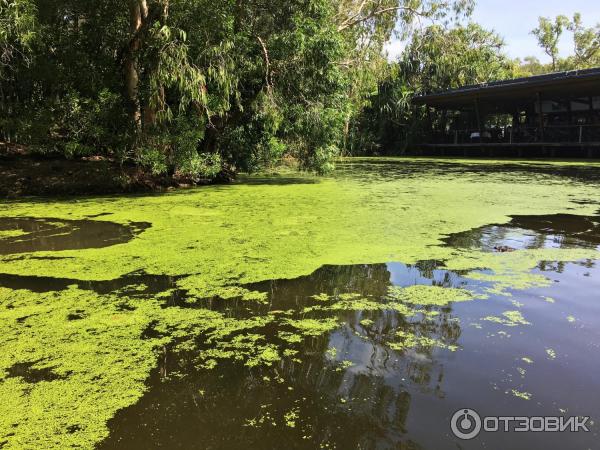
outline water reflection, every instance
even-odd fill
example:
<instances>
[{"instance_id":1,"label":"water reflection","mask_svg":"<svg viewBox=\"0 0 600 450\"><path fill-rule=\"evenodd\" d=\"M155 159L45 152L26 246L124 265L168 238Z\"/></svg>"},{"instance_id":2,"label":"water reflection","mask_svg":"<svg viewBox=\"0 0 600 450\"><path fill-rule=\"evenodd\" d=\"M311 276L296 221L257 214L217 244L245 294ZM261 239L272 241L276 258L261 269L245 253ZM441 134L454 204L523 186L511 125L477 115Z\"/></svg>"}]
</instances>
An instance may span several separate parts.
<instances>
[{"instance_id":1,"label":"water reflection","mask_svg":"<svg viewBox=\"0 0 600 450\"><path fill-rule=\"evenodd\" d=\"M103 444L103 448L150 448L162 446L188 448L317 448L418 448L406 437L406 421L414 389L443 399L444 359L449 351L425 344L398 351L391 350L388 344L400 330L455 346L461 334L460 323L453 317L452 306L428 307L428 311L409 318L395 310L379 310L303 311L320 303L313 296L326 294L334 299L351 294L385 303L388 289L395 281L398 285L426 284L460 288L466 281L459 275L439 268L436 262L425 262L417 266L407 266L399 263L349 266L325 266L309 276L291 280L277 280L254 284L245 287L268 293L268 305L254 305L251 315L290 310L293 318L322 318L335 316L344 325L324 335L305 337L302 342L288 347L299 352L292 357L285 357L271 368L261 367L249 369L241 364L226 361L214 370L202 370L195 367L193 355L178 355L165 348L159 359L159 367L150 380L151 390L138 404L121 412L111 423L111 437ZM225 303L232 316L247 317L247 301L210 299L204 305L220 309ZM294 331L283 323L270 323L252 331L277 344L280 331Z\"/></svg>"},{"instance_id":2,"label":"water reflection","mask_svg":"<svg viewBox=\"0 0 600 450\"><path fill-rule=\"evenodd\" d=\"M505 180L509 177L527 182L531 182L537 178L543 178L547 180L556 180L556 178L564 178L575 182L592 183L600 182L600 173L597 166L587 164L575 165L558 165L551 162L540 161L534 164L508 160L502 161L462 161L455 159L446 161L437 159L433 160L425 158L417 159L402 159L401 165L395 158L373 160L367 159L353 158L338 162L333 176L340 177L350 177L357 180L366 182L374 179L385 182L393 182L399 179L414 178L420 178L426 176L439 177L474 177L475 182L479 176L487 178L496 174L502 174Z\"/></svg>"},{"instance_id":3,"label":"water reflection","mask_svg":"<svg viewBox=\"0 0 600 450\"><path fill-rule=\"evenodd\" d=\"M118 413L109 423L111 434L99 447L108 449L185 448L219 449L324 448L399 449L485 448L590 448L597 439L597 428L588 435L489 435L471 443L458 442L446 432L450 415L459 408L472 407L484 414L549 415L567 412L600 418L600 412L591 393L600 391L600 383L595 375L600 368L600 304L595 301L600 284L600 265L591 260L569 263L541 261L533 272L553 278L553 286L513 292L513 297L491 295L487 300L422 307L412 316L391 308L365 308L319 309L320 297L335 303L354 296L385 306L389 287L421 285L477 290L483 283L468 278L467 274L446 270L441 261L423 261L411 266L399 263L345 266L325 266L310 275L291 280L271 280L244 287L269 294L265 303L249 303L241 299L204 299L194 306L223 311L230 317L245 318L284 312L289 319L337 319L341 325L333 330L283 345L292 352L270 367L247 368L240 362L224 360L211 371L198 366L198 352L211 347L199 334L194 351L176 352L170 347L161 348L157 369L148 381L149 390L139 403ZM508 225L494 225L447 237L448 245L493 250L501 244L515 248L594 247L599 246L597 218L563 215L540 217L515 217ZM275 320L251 330L267 342L281 346L280 332L293 332L285 320ZM500 315L508 309L518 309L533 325L515 328L483 320L485 316ZM415 345L393 351L389 344L401 331L421 339ZM532 394L534 400L528 402L512 394L515 390ZM556 360L548 357L548 348L557 354ZM150 329L146 338L154 338Z\"/></svg>"},{"instance_id":4,"label":"water reflection","mask_svg":"<svg viewBox=\"0 0 600 450\"><path fill-rule=\"evenodd\" d=\"M156 369L148 381L148 391L136 405L120 411L110 423L111 434L99 447L108 449L193 448L211 449L334 448L384 449L455 448L459 444L446 433L449 418L459 407L473 407L483 414L550 415L563 412L600 417L595 394L600 391L598 374L600 357L600 303L596 301L600 286L600 267L595 260L572 262L541 261L533 272L552 278L554 286L512 292L513 298L491 295L487 300L415 307L414 314L385 306L390 303L388 288L418 285L475 290L486 286L464 273L446 270L442 261L422 261L412 266L398 263L344 266L325 266L310 275L290 280L273 280L242 286L249 290L268 294L265 302L213 297L188 303L188 293L177 288L178 277L133 273L108 282L0 275L0 286L44 291L65 289L74 284L101 294L115 293L123 297L123 309L129 308L128 297L144 301L162 292L163 307L207 308L223 312L228 318L277 317L250 330L262 343L277 346L283 357L271 366L245 367L243 361L221 360L213 370L202 368L200 354L214 345L199 329L193 348L159 347ZM599 218L570 215L516 216L507 224L492 225L447 237L447 244L459 248L475 248L494 251L503 246L515 249L598 247L600 242ZM59 245L62 230L82 239L71 245L96 245L87 221L61 221L60 225L29 218L27 223L1 224L7 229L26 231L31 251ZM588 436L488 436L465 448L591 448L598 438L596 430ZM340 326L293 342L284 341L281 334L298 332L288 321L336 319ZM21 377L31 382L62 381L53 373L22 364L11 367L8 377ZM512 328L483 319L498 315L517 308L532 325ZM397 341L399 331L415 339L413 345L394 350L389 343ZM0 242L14 254L19 247L19 233ZM140 337L149 340L162 338L152 323ZM325 307L355 300L365 301L364 305L337 309ZM510 394L514 389L532 394L530 403ZM227 345L248 332L246 328L227 337ZM77 309L68 316L69 321L83 318ZM548 358L548 348L556 354L556 359Z\"/></svg>"},{"instance_id":5,"label":"water reflection","mask_svg":"<svg viewBox=\"0 0 600 450\"><path fill-rule=\"evenodd\" d=\"M149 223L143 222L126 225L107 221L87 220L72 220L43 218L15 217L13 218L0 218L0 251L1 255L47 251L55 251L91 248L100 248L128 242L149 227Z\"/></svg>"},{"instance_id":6,"label":"water reflection","mask_svg":"<svg viewBox=\"0 0 600 450\"><path fill-rule=\"evenodd\" d=\"M451 246L461 248L479 248L485 251L509 251L523 249L570 248L595 248L600 249L600 217L596 216L591 217L566 214L558 214L543 216L513 216L510 222L503 224L493 224L448 236L444 241Z\"/></svg>"},{"instance_id":7,"label":"water reflection","mask_svg":"<svg viewBox=\"0 0 600 450\"><path fill-rule=\"evenodd\" d=\"M20 289L25 289L35 292L43 292L60 291L66 289L70 286L76 286L82 290L90 290L100 294L117 293L127 297L144 296L151 296L166 291L170 291L182 298L186 293L176 288L176 283L180 276L157 275L147 274L143 272L134 272L115 279L109 280L81 280L69 278L60 278L37 276L28 276L0 273L0 286L15 290ZM175 305L178 301L169 305Z\"/></svg>"}]
</instances>

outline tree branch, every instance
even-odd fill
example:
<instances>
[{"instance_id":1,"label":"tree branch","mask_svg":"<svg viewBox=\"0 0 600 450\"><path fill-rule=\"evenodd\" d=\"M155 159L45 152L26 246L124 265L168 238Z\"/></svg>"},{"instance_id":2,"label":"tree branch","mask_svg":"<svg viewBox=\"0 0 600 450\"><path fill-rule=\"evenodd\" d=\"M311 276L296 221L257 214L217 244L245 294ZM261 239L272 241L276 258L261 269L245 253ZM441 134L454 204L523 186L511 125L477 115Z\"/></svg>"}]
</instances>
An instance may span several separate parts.
<instances>
[{"instance_id":1,"label":"tree branch","mask_svg":"<svg viewBox=\"0 0 600 450\"><path fill-rule=\"evenodd\" d=\"M357 17L360 15L361 11L359 10L359 12L348 19L338 26L338 31L343 31L347 29L369 20L374 17L382 15L388 13L398 11L402 11L411 13L417 16L425 16L428 14L426 12L420 11L410 7L404 6L397 6L393 7L384 8L377 10L371 12L365 16L361 17ZM361 10L364 4L364 1L361 5Z\"/></svg>"},{"instance_id":2,"label":"tree branch","mask_svg":"<svg viewBox=\"0 0 600 450\"><path fill-rule=\"evenodd\" d=\"M270 73L270 63L268 51L266 46L264 42L260 36L256 35L256 38L262 48L264 60L265 62L265 80L267 87L269 91L272 89L272 85Z\"/></svg>"}]
</instances>

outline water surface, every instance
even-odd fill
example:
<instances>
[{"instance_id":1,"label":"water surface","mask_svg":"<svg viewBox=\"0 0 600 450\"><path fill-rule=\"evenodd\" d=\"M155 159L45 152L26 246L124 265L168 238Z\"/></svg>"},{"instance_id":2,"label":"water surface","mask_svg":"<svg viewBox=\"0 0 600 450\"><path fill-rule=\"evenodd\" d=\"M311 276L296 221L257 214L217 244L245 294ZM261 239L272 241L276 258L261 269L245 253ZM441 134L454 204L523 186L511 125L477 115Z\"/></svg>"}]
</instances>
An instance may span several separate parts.
<instances>
[{"instance_id":1,"label":"water surface","mask_svg":"<svg viewBox=\"0 0 600 450\"><path fill-rule=\"evenodd\" d=\"M385 160L348 160L330 177L256 177L236 185L185 191L173 195L77 201L19 202L0 207L0 327L4 331L0 361L0 394L8 408L0 410L0 447L136 449L161 448L208 449L334 448L343 449L597 448L600 413L600 263L600 165L479 161ZM451 435L449 419L457 409L473 408L483 415L590 415L590 433L532 434L488 433L466 443Z\"/></svg>"}]
</instances>

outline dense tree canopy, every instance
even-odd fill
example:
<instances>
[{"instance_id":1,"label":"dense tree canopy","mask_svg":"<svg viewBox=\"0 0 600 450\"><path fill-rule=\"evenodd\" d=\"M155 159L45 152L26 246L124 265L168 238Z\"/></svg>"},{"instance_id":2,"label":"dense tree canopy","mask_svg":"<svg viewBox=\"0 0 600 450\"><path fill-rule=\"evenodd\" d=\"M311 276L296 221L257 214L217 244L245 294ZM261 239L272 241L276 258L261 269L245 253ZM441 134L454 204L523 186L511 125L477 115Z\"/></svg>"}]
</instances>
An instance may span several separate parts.
<instances>
[{"instance_id":1,"label":"dense tree canopy","mask_svg":"<svg viewBox=\"0 0 600 450\"><path fill-rule=\"evenodd\" d=\"M385 79L379 84L377 92L364 101L365 106L352 124L349 152L355 154L396 154L404 152L420 139L424 129L431 129L431 122L441 122L442 128L447 118L434 112L426 113L425 108L412 106L410 100L415 95L430 93L471 84L547 73L557 70L574 70L600 66L600 24L590 28L584 27L581 15L576 13L571 20L564 16L551 19L541 17L537 28L532 31L542 49L550 59L550 63L544 64L535 57L512 60L505 52L505 45L501 36L474 23L438 24L415 30L398 60L390 64ZM567 38L567 32L574 43L572 56L563 57L559 54L558 45L560 37Z\"/></svg>"},{"instance_id":2,"label":"dense tree canopy","mask_svg":"<svg viewBox=\"0 0 600 450\"><path fill-rule=\"evenodd\" d=\"M437 25L431 26L415 33L398 62L393 65L389 76L380 86L377 94L371 98L371 104L363 112L354 125L353 153L362 152L378 154L405 150L410 144L419 138L422 128L428 125L428 118L423 108L415 108L410 101L413 96L492 80L510 78L514 73L514 64L503 52L504 42L497 34L486 30L474 23L448 28Z\"/></svg>"},{"instance_id":3,"label":"dense tree canopy","mask_svg":"<svg viewBox=\"0 0 600 450\"><path fill-rule=\"evenodd\" d=\"M98 3L81 0L0 0L0 140L24 144L32 152L76 157L97 154L123 163L136 164L155 174L179 174L204 179L241 170L253 171L290 156L304 168L325 172L339 151L358 153L388 146L397 149L410 143L424 122L423 111L409 107L411 95L467 84L548 71L600 65L600 28L586 28L580 15L541 20L533 32L553 62L550 67L533 58L512 62L503 52L502 37L466 20L473 7L473 0L107 0ZM405 40L406 48L398 62L388 63L383 47L394 36ZM573 37L574 55L564 58L557 54L557 40L568 31Z\"/></svg>"},{"instance_id":4,"label":"dense tree canopy","mask_svg":"<svg viewBox=\"0 0 600 450\"><path fill-rule=\"evenodd\" d=\"M38 152L79 156L99 153L118 160L137 163L156 173L182 173L203 177L213 177L223 170L253 170L290 155L307 168L325 171L345 139L349 123L382 77L386 64L382 49L396 28L406 33L417 16L440 20L470 10L470 0L141 0L89 2L80 0L1 0L0 20L3 25L0 37L2 80L0 130L5 140L17 141Z\"/></svg>"}]
</instances>

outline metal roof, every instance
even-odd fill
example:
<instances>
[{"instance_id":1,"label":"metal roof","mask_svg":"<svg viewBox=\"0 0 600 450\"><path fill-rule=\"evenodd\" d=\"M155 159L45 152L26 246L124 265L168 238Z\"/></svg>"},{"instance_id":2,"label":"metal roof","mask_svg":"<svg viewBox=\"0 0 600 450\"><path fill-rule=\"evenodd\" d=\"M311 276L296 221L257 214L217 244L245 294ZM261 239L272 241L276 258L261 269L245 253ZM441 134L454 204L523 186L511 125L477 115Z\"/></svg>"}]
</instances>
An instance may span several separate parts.
<instances>
[{"instance_id":1,"label":"metal roof","mask_svg":"<svg viewBox=\"0 0 600 450\"><path fill-rule=\"evenodd\" d=\"M445 107L457 107L471 104L477 99L484 101L514 102L520 100L527 101L535 98L537 93L555 95L581 96L600 95L600 68L589 69L554 73L543 75L490 82L481 84L465 86L445 91L420 96L413 98L413 103Z\"/></svg>"}]
</instances>

